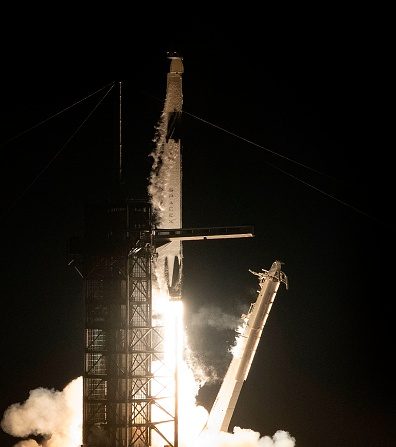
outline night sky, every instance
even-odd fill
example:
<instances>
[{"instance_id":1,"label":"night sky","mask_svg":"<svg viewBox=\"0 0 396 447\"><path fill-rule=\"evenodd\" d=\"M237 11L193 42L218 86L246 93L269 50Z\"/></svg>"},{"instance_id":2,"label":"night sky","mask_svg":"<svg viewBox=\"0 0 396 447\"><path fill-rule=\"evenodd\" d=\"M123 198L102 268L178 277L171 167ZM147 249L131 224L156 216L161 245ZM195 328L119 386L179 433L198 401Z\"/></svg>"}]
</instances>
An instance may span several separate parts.
<instances>
[{"instance_id":1,"label":"night sky","mask_svg":"<svg viewBox=\"0 0 396 447\"><path fill-rule=\"evenodd\" d=\"M255 300L258 281L248 270L268 269L274 260L282 260L289 280L289 291L280 286L248 378L244 385L231 424L272 436L278 428L289 432L301 447L390 446L395 444L393 380L393 282L392 249L394 233L391 186L393 174L389 157L391 144L386 138L388 79L380 48L368 45L369 37L344 39L291 38L285 46L274 47L257 32L251 45L209 29L205 39L182 40L177 49L184 58L183 177L183 222L185 227L255 225L255 238L184 243L184 297L187 309L186 327L196 352L224 373L233 332L189 324L201 309L215 308L227 315L239 317L241 310ZM118 90L114 87L78 132L74 133L109 88L22 135L24 131L114 81L96 76L65 77L54 75L8 81L1 95L1 185L2 309L1 314L0 414L12 403L24 401L32 388L43 387L60 389L82 373L83 347L82 279L69 267L68 240L82 234L84 201L110 197L117 165L118 137ZM165 95L169 45L164 42L130 58L131 65L123 74L123 138L125 183L132 198L145 197L151 164L152 140ZM217 391L216 384L200 391L199 402L210 407ZM0 446L10 447L18 440L0 433Z\"/></svg>"}]
</instances>

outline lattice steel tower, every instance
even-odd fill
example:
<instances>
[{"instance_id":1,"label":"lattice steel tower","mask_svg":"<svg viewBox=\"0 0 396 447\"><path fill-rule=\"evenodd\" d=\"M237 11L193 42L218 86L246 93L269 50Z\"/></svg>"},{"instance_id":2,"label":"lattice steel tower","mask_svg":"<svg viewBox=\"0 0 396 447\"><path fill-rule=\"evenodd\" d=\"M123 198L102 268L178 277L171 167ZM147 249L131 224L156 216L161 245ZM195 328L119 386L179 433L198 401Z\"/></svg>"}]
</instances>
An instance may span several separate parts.
<instances>
[{"instance_id":1,"label":"lattice steel tower","mask_svg":"<svg viewBox=\"0 0 396 447\"><path fill-rule=\"evenodd\" d=\"M152 327L151 265L154 248L151 229L151 207L149 202L125 200L111 203L102 203L88 206L86 212L86 231L82 244L81 257L79 269L84 279L85 317L85 347L83 385L83 444L88 447L104 446L115 447L150 447L150 431L153 427L151 419L151 406L155 400L151 392L151 362L153 358L161 357L162 341L161 329Z\"/></svg>"}]
</instances>

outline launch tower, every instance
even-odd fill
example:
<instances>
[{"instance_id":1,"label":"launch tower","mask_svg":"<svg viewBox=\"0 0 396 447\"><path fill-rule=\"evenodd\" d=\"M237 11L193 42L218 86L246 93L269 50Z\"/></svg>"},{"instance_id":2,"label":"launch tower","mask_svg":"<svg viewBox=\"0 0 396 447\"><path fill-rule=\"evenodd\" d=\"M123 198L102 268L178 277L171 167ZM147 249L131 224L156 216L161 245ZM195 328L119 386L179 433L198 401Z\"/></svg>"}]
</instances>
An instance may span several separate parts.
<instances>
[{"instance_id":1,"label":"launch tower","mask_svg":"<svg viewBox=\"0 0 396 447\"><path fill-rule=\"evenodd\" d=\"M154 325L152 312L153 262L163 263L169 295L174 299L181 299L182 261L182 241L227 238L253 237L253 227L181 228L181 164L179 124L182 104L182 83L183 63L180 57L172 54L167 86L167 90L162 124L165 128L160 154L165 160L173 159L172 166L161 164L162 172L156 172L166 180L163 185L161 209L163 213L159 223L154 217L152 200L139 201L122 198L112 201L89 204L86 208L84 238L71 244L72 265L83 278L84 290L85 316L83 387L83 447L151 447L153 431L162 438L165 446L178 447L178 437L177 396L174 396L174 407L172 412L162 411L160 418L153 416L155 408L163 409L160 395L154 391L153 382L161 380L152 369L153 362L163 362L164 338L163 328ZM170 423L174 425L174 436L166 435L161 427Z\"/></svg>"}]
</instances>

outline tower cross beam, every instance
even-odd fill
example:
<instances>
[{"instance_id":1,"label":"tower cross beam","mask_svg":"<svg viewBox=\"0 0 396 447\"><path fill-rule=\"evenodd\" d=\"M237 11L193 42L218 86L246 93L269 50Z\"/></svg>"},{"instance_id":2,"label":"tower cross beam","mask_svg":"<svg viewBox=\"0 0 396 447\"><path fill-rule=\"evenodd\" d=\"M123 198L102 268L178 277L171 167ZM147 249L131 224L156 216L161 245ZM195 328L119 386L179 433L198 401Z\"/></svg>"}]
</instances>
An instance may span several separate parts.
<instances>
[{"instance_id":1,"label":"tower cross beam","mask_svg":"<svg viewBox=\"0 0 396 447\"><path fill-rule=\"evenodd\" d=\"M154 232L154 237L157 247L164 244L175 240L180 241L196 240L219 239L237 238L254 237L254 230L253 226L234 226L230 227L211 227L199 228L155 229Z\"/></svg>"}]
</instances>

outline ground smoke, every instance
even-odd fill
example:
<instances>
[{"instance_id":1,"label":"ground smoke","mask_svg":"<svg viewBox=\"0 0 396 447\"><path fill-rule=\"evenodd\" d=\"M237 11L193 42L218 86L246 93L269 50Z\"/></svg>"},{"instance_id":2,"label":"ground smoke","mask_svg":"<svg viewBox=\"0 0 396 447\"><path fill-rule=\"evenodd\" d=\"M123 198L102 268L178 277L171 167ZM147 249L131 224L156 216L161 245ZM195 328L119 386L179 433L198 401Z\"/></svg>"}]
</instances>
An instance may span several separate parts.
<instances>
[{"instance_id":1,"label":"ground smoke","mask_svg":"<svg viewBox=\"0 0 396 447\"><path fill-rule=\"evenodd\" d=\"M39 445L46 447L79 447L81 443L82 413L82 376L71 382L61 391L51 389L40 388L30 391L28 399L23 403L17 403L10 406L5 412L1 424L2 430L11 435L17 437L25 438L32 435L40 435L45 438L40 445L33 439L20 441L17 445L19 447L35 447Z\"/></svg>"},{"instance_id":2,"label":"ground smoke","mask_svg":"<svg viewBox=\"0 0 396 447\"><path fill-rule=\"evenodd\" d=\"M192 443L191 447L295 447L295 439L290 436L288 432L280 430L276 432L272 438L268 436L260 437L260 433L247 429L242 429L236 426L233 433L217 432L204 432L198 440L194 443Z\"/></svg>"}]
</instances>

